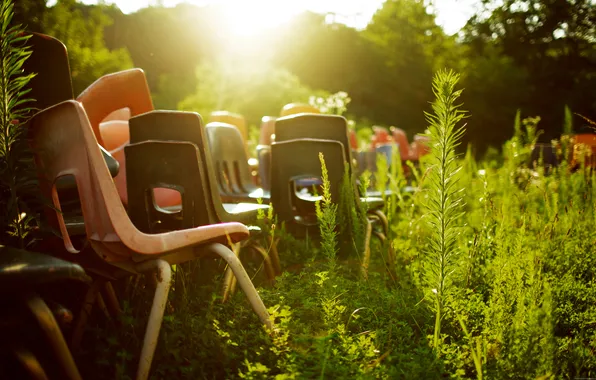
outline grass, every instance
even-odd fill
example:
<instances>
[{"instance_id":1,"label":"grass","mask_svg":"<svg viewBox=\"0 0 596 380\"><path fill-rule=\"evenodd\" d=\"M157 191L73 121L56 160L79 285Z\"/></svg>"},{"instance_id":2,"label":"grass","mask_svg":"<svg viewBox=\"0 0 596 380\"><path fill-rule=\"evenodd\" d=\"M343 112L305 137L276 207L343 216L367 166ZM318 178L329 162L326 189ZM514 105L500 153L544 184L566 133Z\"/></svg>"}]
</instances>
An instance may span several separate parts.
<instances>
[{"instance_id":1,"label":"grass","mask_svg":"<svg viewBox=\"0 0 596 380\"><path fill-rule=\"evenodd\" d=\"M540 379L596 377L596 307L595 268L596 264L596 230L594 226L596 184L590 170L571 172L563 165L546 177L540 167L532 172L523 161L517 166L510 165L512 151L523 148L511 144L534 138L536 119L519 121L520 129L503 151L505 164L497 168L492 162L478 162L470 155L452 158L453 170L459 170L456 190L463 187L461 211L451 216L458 231L451 246L458 249L447 268L449 290L443 289L439 331L437 327L437 300L429 294L429 280L438 273L428 266L429 254L442 236L433 223L427 223L429 194L442 186L432 172L436 159L412 168L418 192L406 193L399 191L405 182L402 170L386 170L384 177L396 193L387 198L386 211L391 222L391 241L398 257L396 282L387 277L379 250L386 249L373 239L373 260L367 280L360 277L357 257L336 255L338 246L332 224L342 219L341 210L328 203L322 204L327 242L297 240L275 228L283 268L289 268L272 287L261 286L260 293L280 331L275 338L266 334L241 292L222 305L216 292L219 278L201 282L201 266L181 265L175 274L192 280L181 298L176 285L172 291L152 370L152 378L334 379L339 378L427 379L438 378ZM77 357L86 378L129 378L134 373L150 296L142 283L124 290L127 305L120 329L97 319L95 333L86 334L85 351ZM330 272L329 260L337 261ZM452 145L445 154L453 154Z\"/></svg>"}]
</instances>

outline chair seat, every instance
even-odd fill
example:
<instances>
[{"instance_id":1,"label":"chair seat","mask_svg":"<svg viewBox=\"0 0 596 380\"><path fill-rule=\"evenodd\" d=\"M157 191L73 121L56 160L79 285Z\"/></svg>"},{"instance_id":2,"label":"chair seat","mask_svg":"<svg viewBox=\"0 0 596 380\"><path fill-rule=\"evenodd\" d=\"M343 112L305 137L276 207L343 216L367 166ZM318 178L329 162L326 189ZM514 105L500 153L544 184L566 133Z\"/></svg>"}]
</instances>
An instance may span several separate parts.
<instances>
[{"instance_id":1,"label":"chair seat","mask_svg":"<svg viewBox=\"0 0 596 380\"><path fill-rule=\"evenodd\" d=\"M71 280L82 282L90 282L90 278L86 274L82 267L76 264L56 258L46 254L27 251L4 246L0 246L0 292L6 291L13 293L23 288L28 288L33 286L47 284L60 281Z\"/></svg>"},{"instance_id":2,"label":"chair seat","mask_svg":"<svg viewBox=\"0 0 596 380\"><path fill-rule=\"evenodd\" d=\"M267 205L251 203L223 203L224 210L231 215L252 214L252 213L257 214L258 210L268 210L269 206Z\"/></svg>"},{"instance_id":3,"label":"chair seat","mask_svg":"<svg viewBox=\"0 0 596 380\"><path fill-rule=\"evenodd\" d=\"M370 197L366 196L368 197L361 197L360 200L361 203L366 204L366 208L370 210L371 209L375 209L382 208L384 205L384 200L381 198L374 197Z\"/></svg>"},{"instance_id":4,"label":"chair seat","mask_svg":"<svg viewBox=\"0 0 596 380\"><path fill-rule=\"evenodd\" d=\"M270 192L261 188L256 188L249 193L241 194L221 194L222 201L226 203L256 202L260 198L264 203L268 203L270 200Z\"/></svg>"}]
</instances>

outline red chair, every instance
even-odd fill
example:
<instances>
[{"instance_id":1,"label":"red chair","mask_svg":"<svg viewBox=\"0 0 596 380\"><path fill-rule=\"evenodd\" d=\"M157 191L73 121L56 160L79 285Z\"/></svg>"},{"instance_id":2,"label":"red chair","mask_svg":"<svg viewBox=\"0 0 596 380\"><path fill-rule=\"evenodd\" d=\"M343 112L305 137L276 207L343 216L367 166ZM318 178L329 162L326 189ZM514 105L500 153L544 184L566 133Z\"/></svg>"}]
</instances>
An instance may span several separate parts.
<instances>
[{"instance_id":1,"label":"red chair","mask_svg":"<svg viewBox=\"0 0 596 380\"><path fill-rule=\"evenodd\" d=\"M402 161L411 160L413 156L410 147L405 131L399 128L392 127L390 128L392 135L393 139L399 146L400 156Z\"/></svg>"},{"instance_id":2,"label":"red chair","mask_svg":"<svg viewBox=\"0 0 596 380\"><path fill-rule=\"evenodd\" d=\"M391 142L390 136L389 135L387 129L378 126L374 126L372 127L374 135L371 142L372 147L371 145L372 150L375 150L377 146L389 143Z\"/></svg>"},{"instance_id":3,"label":"red chair","mask_svg":"<svg viewBox=\"0 0 596 380\"><path fill-rule=\"evenodd\" d=\"M223 244L238 242L249 237L249 230L241 223L223 223L151 235L140 232L132 223L125 210L101 153L90 121L81 103L70 99L46 109L35 115L29 122L29 135L43 195L52 200L53 205L46 207L46 214L51 225L60 231L66 250L74 254L82 253L73 246L63 218L56 183L59 178L72 175L76 181L82 208L86 233L91 250L83 253L98 256L99 260L110 265L114 270L113 276L119 276L156 271L158 282L145 335L136 379L147 379L157 342L171 281L171 265L191 260L209 252L217 254L226 260L263 324L271 328L271 322L266 309L237 256ZM98 105L93 119L97 126L105 116ZM123 108L121 102L114 101L117 109ZM138 108L130 108L134 114Z\"/></svg>"},{"instance_id":4,"label":"red chair","mask_svg":"<svg viewBox=\"0 0 596 380\"><path fill-rule=\"evenodd\" d=\"M137 68L106 75L98 79L76 98L84 107L95 135L100 145L104 146L120 164L120 170L115 180L120 198L126 206L128 199L126 184L126 169L124 151L124 147L130 140L129 134L128 119L108 121L117 115L131 117L154 110L149 89L143 70ZM167 207L181 204L181 198L179 193L173 190L160 188L155 190L156 203L161 207ZM128 108L128 112L121 111Z\"/></svg>"}]
</instances>

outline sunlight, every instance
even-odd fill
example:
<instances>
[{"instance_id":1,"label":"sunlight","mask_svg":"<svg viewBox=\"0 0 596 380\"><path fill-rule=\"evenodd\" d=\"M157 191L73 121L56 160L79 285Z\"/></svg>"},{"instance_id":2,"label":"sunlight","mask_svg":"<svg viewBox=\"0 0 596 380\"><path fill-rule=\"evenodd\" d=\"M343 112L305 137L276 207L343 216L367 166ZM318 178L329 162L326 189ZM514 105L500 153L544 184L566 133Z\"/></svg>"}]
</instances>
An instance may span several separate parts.
<instances>
[{"instance_id":1,"label":"sunlight","mask_svg":"<svg viewBox=\"0 0 596 380\"><path fill-rule=\"evenodd\" d=\"M228 32L231 36L247 37L254 36L263 32L270 28L278 26L289 21L295 15L299 12L299 9L275 0L246 1L242 0L230 0L222 3L222 18Z\"/></svg>"}]
</instances>

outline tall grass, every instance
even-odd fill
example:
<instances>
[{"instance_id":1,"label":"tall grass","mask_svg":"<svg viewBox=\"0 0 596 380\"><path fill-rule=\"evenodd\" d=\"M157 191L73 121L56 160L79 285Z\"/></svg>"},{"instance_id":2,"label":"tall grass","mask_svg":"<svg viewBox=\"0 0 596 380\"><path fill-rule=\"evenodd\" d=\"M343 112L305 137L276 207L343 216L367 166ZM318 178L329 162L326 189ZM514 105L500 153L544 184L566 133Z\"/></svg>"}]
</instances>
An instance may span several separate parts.
<instances>
[{"instance_id":1,"label":"tall grass","mask_svg":"<svg viewBox=\"0 0 596 380\"><path fill-rule=\"evenodd\" d=\"M457 244L460 231L456 224L462 215L463 197L463 190L459 183L458 173L460 168L455 150L459 144L464 131L463 127L457 125L464 119L465 114L456 103L462 90L454 90L460 76L451 71L440 71L435 76L433 82L433 91L436 98L432 105L433 113L426 114L429 125L429 134L431 141L431 170L428 176L428 199L426 204L427 222L432 231L429 240L429 245L425 265L425 271L426 279L435 295L435 313L434 346L437 350L440 343L441 323L444 311L445 296L450 284L450 277L456 266L456 259L460 252Z\"/></svg>"},{"instance_id":2,"label":"tall grass","mask_svg":"<svg viewBox=\"0 0 596 380\"><path fill-rule=\"evenodd\" d=\"M32 100L25 98L29 90L25 88L33 75L23 75L22 66L31 54L31 50L27 48L26 43L29 37L23 34L24 30L20 25L11 25L14 13L12 0L2 0L0 7L0 229L8 234L0 237L6 243L24 247L33 217L27 214L27 208L21 196L31 187L31 161L25 141L25 129L23 125L32 110L25 105Z\"/></svg>"}]
</instances>

